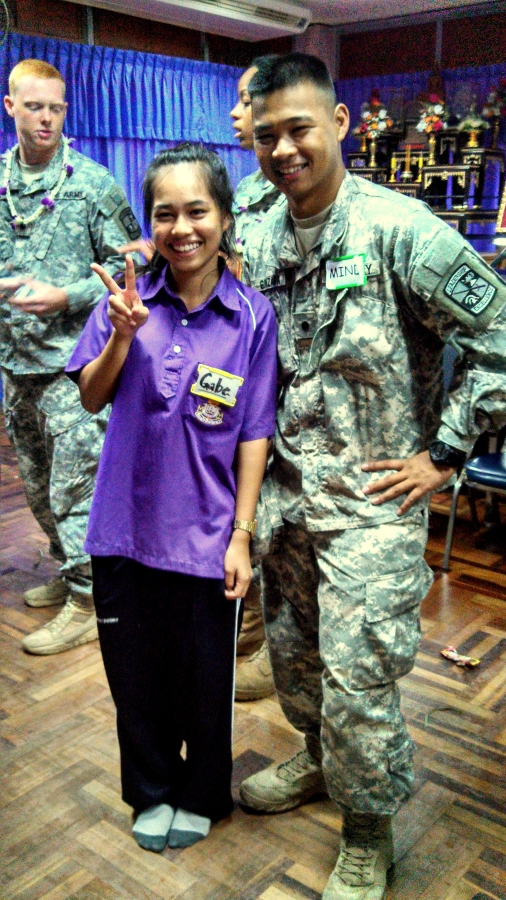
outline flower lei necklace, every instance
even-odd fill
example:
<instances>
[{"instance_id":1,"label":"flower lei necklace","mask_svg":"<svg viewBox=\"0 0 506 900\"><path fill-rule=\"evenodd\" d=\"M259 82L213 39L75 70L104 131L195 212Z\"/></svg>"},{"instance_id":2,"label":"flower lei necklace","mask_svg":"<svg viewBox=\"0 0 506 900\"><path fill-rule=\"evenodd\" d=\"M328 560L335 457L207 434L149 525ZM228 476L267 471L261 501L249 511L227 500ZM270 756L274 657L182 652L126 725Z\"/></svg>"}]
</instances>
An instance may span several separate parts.
<instances>
[{"instance_id":1,"label":"flower lei necklace","mask_svg":"<svg viewBox=\"0 0 506 900\"><path fill-rule=\"evenodd\" d=\"M35 212L27 217L21 216L16 210L11 196L10 183L11 174L14 157L19 145L17 144L6 153L6 160L3 184L0 188L0 195L6 196L8 205L12 218L10 224L15 232L18 228L23 229L32 224L46 211L50 211L54 208L56 199L67 177L72 176L73 166L68 162L69 156L69 148L71 140L63 135L63 156L60 174L56 183L52 189L45 194Z\"/></svg>"}]
</instances>

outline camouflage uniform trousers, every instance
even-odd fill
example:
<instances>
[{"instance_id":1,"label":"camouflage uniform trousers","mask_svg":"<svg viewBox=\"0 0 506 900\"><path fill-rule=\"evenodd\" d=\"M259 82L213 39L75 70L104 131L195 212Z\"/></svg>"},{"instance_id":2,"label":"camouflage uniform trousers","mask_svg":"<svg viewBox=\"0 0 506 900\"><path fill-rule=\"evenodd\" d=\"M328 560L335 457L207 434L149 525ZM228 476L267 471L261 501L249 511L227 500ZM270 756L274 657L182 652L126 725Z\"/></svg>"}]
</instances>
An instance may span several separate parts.
<instances>
[{"instance_id":1,"label":"camouflage uniform trousers","mask_svg":"<svg viewBox=\"0 0 506 900\"><path fill-rule=\"evenodd\" d=\"M253 565L253 576L247 593L244 599L244 608L241 628L238 639L237 655L249 655L261 646L265 640L265 633L262 608L262 596L263 590L261 564Z\"/></svg>"},{"instance_id":2,"label":"camouflage uniform trousers","mask_svg":"<svg viewBox=\"0 0 506 900\"><path fill-rule=\"evenodd\" d=\"M276 688L284 713L293 726L305 734L307 747L313 758L321 759L329 794L342 808L359 813L392 815L411 794L413 782L413 745L400 709L400 696L397 680L412 669L420 638L419 605L429 588L433 577L423 558L427 538L426 513L420 512L408 518L377 526L316 533L286 522L264 562L265 595L265 623Z\"/></svg>"},{"instance_id":3,"label":"camouflage uniform trousers","mask_svg":"<svg viewBox=\"0 0 506 900\"><path fill-rule=\"evenodd\" d=\"M50 554L61 564L61 573L75 599L84 606L92 605L92 582L90 558L83 550L97 467L108 418L107 411L93 417L82 408L77 386L63 373L27 375L15 375L3 369L4 403L7 431L16 453L21 476L30 510L50 540Z\"/></svg>"}]
</instances>

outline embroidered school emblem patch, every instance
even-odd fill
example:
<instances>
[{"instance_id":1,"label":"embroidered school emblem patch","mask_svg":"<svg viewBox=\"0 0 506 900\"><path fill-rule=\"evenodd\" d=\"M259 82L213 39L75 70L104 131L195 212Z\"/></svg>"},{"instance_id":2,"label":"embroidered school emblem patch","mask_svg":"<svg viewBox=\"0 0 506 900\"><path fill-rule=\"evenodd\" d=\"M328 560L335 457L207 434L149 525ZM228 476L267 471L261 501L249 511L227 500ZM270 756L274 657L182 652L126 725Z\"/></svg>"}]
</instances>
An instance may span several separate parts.
<instances>
[{"instance_id":1,"label":"embroidered school emblem patch","mask_svg":"<svg viewBox=\"0 0 506 900\"><path fill-rule=\"evenodd\" d=\"M205 365L199 363L197 381L190 387L191 393L204 397L218 403L231 407L235 406L237 393L244 380L242 377Z\"/></svg>"},{"instance_id":2,"label":"embroidered school emblem patch","mask_svg":"<svg viewBox=\"0 0 506 900\"><path fill-rule=\"evenodd\" d=\"M489 306L497 293L497 289L474 271L467 265L463 264L458 268L445 285L444 292L452 301L472 315L478 316Z\"/></svg>"},{"instance_id":3,"label":"embroidered school emblem patch","mask_svg":"<svg viewBox=\"0 0 506 900\"><path fill-rule=\"evenodd\" d=\"M223 421L223 410L215 403L213 401L198 405L195 415L202 423L210 425L220 425Z\"/></svg>"}]
</instances>

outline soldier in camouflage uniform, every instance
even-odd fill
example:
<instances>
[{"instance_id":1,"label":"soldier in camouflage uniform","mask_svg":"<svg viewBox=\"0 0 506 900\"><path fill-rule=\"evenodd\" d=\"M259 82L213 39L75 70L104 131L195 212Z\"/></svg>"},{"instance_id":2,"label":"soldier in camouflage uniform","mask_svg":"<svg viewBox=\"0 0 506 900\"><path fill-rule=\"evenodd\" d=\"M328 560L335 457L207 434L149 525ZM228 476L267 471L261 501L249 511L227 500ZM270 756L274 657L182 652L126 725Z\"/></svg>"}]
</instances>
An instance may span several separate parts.
<instances>
[{"instance_id":1,"label":"soldier in camouflage uniform","mask_svg":"<svg viewBox=\"0 0 506 900\"><path fill-rule=\"evenodd\" d=\"M321 792L328 792L344 811L340 856L324 893L324 900L383 900L393 853L391 818L413 789L412 744L400 708L398 679L412 668L420 637L419 608L432 580L424 559L429 494L451 478L482 430L500 428L506 421L506 285L458 233L436 218L425 205L345 172L340 146L350 124L347 107L335 103L333 86L323 64L315 58L296 53L275 62L251 81L255 148L264 173L287 196L289 209L279 209L249 239L244 262L244 280L272 299L279 325L280 394L271 486L278 496L273 506L283 523L264 562L266 627L278 696L289 721L305 735L306 747L289 760L249 777L240 788L243 804L258 811L275 812L292 808ZM442 410L442 350L448 340L459 351L448 407Z\"/></svg>"},{"instance_id":2,"label":"soldier in camouflage uniform","mask_svg":"<svg viewBox=\"0 0 506 900\"><path fill-rule=\"evenodd\" d=\"M66 110L64 82L56 69L43 62L27 59L14 68L9 79L9 95L4 99L7 112L14 118L19 143L15 150L6 152L0 163L0 352L7 431L14 445L30 509L50 540L50 553L61 565L61 576L44 586L27 591L23 598L29 606L51 606L67 600L58 617L23 640L23 649L36 654L56 653L98 637L93 605L90 561L83 547L96 470L106 426L107 415L91 416L82 409L78 389L62 372L93 308L104 293L100 278L89 270L91 261L101 262L112 275L123 268L123 260L116 247L141 233L123 192L106 169L71 149L61 134Z\"/></svg>"},{"instance_id":3,"label":"soldier in camouflage uniform","mask_svg":"<svg viewBox=\"0 0 506 900\"><path fill-rule=\"evenodd\" d=\"M280 192L264 175L260 168L241 180L235 191L233 210L234 214L237 254L242 257L249 235L256 230L274 204L286 202ZM243 149L253 150L253 137L251 113L251 102L248 91L249 83L260 67L277 57L266 56L255 59L239 80L237 88L238 92L238 103L230 112L236 137Z\"/></svg>"},{"instance_id":4,"label":"soldier in camouflage uniform","mask_svg":"<svg viewBox=\"0 0 506 900\"><path fill-rule=\"evenodd\" d=\"M235 696L238 701L261 699L274 693L274 685L266 640L262 614L261 591L262 574L260 565L255 565L253 579L244 602L244 614L238 641L238 655L249 656L238 668L236 673ZM281 204L286 205L286 199L259 169L241 180L235 191L233 207L239 268L238 278L242 268L242 258L249 235L254 233L269 211L275 206ZM253 150L253 136L251 114L251 104L248 91L249 82L262 65L275 57L268 56L255 59L238 81L238 102L231 112L236 136L242 148L248 150Z\"/></svg>"}]
</instances>

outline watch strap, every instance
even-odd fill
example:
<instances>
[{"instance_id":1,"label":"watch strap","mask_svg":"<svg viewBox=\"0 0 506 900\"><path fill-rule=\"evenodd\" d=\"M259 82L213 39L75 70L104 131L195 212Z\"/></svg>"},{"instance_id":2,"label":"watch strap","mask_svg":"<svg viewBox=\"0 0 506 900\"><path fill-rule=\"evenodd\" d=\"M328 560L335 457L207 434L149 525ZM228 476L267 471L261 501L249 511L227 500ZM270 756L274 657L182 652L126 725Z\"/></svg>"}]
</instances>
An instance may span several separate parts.
<instances>
[{"instance_id":1,"label":"watch strap","mask_svg":"<svg viewBox=\"0 0 506 900\"><path fill-rule=\"evenodd\" d=\"M257 525L257 520L246 520L234 519L234 530L238 529L243 530L247 532L252 536L254 536L256 531Z\"/></svg>"},{"instance_id":2,"label":"watch strap","mask_svg":"<svg viewBox=\"0 0 506 900\"><path fill-rule=\"evenodd\" d=\"M463 466L467 458L467 453L451 446L440 440L436 440L429 445L429 454L432 461L435 465L453 467L459 469Z\"/></svg>"}]
</instances>

